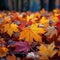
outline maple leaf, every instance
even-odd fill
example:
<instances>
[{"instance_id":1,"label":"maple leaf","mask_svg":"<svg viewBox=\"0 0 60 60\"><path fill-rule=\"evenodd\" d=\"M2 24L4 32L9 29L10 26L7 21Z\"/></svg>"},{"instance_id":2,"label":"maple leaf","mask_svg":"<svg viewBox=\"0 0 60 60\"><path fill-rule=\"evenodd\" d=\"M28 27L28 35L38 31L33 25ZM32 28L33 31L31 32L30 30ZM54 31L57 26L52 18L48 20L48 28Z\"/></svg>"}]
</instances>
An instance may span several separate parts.
<instances>
[{"instance_id":1,"label":"maple leaf","mask_svg":"<svg viewBox=\"0 0 60 60\"><path fill-rule=\"evenodd\" d=\"M43 24L45 26L43 27L48 27L49 25L49 21L46 17L42 17L41 21L40 19L40 24Z\"/></svg>"},{"instance_id":2,"label":"maple leaf","mask_svg":"<svg viewBox=\"0 0 60 60\"><path fill-rule=\"evenodd\" d=\"M28 23L31 19L31 22L36 23L37 18L36 18L34 14L29 15L31 16L27 16L27 21Z\"/></svg>"},{"instance_id":3,"label":"maple leaf","mask_svg":"<svg viewBox=\"0 0 60 60\"><path fill-rule=\"evenodd\" d=\"M54 42L52 43L51 44L47 46L43 44L41 44L39 54L40 52L40 55L44 56L48 58L48 57L52 57L59 51L55 50L54 51L55 46Z\"/></svg>"},{"instance_id":4,"label":"maple leaf","mask_svg":"<svg viewBox=\"0 0 60 60\"><path fill-rule=\"evenodd\" d=\"M52 17L52 19L54 22L55 23L59 21L59 17L58 19L56 12Z\"/></svg>"},{"instance_id":5,"label":"maple leaf","mask_svg":"<svg viewBox=\"0 0 60 60\"><path fill-rule=\"evenodd\" d=\"M13 24L8 24L4 25L4 32L7 32L11 37L14 32L19 32L18 27L17 29L18 26L16 24L12 23Z\"/></svg>"},{"instance_id":6,"label":"maple leaf","mask_svg":"<svg viewBox=\"0 0 60 60\"><path fill-rule=\"evenodd\" d=\"M45 32L45 36L49 36L49 38L52 38L55 34L57 37L57 29L53 26L49 26L46 28L47 32L46 34ZM53 31L54 31L54 32L53 33Z\"/></svg>"},{"instance_id":7,"label":"maple leaf","mask_svg":"<svg viewBox=\"0 0 60 60\"><path fill-rule=\"evenodd\" d=\"M34 14L29 15L31 16L27 16L27 22L32 19L34 18Z\"/></svg>"},{"instance_id":8,"label":"maple leaf","mask_svg":"<svg viewBox=\"0 0 60 60\"><path fill-rule=\"evenodd\" d=\"M40 25L36 23L37 24L32 24L30 28L33 32L41 34L43 34L47 31L43 28L37 27Z\"/></svg>"},{"instance_id":9,"label":"maple leaf","mask_svg":"<svg viewBox=\"0 0 60 60\"><path fill-rule=\"evenodd\" d=\"M32 25L28 28L27 27L22 29L22 32L21 30L19 40L24 39L25 37L26 41L31 42L32 42L34 38L36 41L43 41L41 40L42 36L38 35L41 34L45 33L45 30L41 28L37 27L38 26L34 24Z\"/></svg>"},{"instance_id":10,"label":"maple leaf","mask_svg":"<svg viewBox=\"0 0 60 60\"><path fill-rule=\"evenodd\" d=\"M29 50L30 52L30 46L28 42L24 41L25 42L19 41L21 42L16 42L15 44L15 48L19 47L19 49L16 49L13 51L18 52L22 52L23 50L23 53L28 53Z\"/></svg>"}]
</instances>

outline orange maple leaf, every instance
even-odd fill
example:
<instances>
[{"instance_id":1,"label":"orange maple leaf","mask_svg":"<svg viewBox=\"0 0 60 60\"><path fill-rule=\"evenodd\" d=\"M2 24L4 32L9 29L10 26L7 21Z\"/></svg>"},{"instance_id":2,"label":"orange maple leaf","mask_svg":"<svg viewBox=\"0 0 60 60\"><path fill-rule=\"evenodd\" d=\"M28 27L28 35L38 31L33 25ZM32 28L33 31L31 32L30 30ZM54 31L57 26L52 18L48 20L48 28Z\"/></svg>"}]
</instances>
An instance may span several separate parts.
<instances>
[{"instance_id":1,"label":"orange maple leaf","mask_svg":"<svg viewBox=\"0 0 60 60\"><path fill-rule=\"evenodd\" d=\"M38 34L42 34L45 33L44 29L36 27L38 26L33 24L30 28L27 27L22 29L22 32L21 30L19 40L24 39L26 39L26 41L31 42L33 41L33 39L37 41L38 41L42 42L42 38L41 40L42 36Z\"/></svg>"}]
</instances>

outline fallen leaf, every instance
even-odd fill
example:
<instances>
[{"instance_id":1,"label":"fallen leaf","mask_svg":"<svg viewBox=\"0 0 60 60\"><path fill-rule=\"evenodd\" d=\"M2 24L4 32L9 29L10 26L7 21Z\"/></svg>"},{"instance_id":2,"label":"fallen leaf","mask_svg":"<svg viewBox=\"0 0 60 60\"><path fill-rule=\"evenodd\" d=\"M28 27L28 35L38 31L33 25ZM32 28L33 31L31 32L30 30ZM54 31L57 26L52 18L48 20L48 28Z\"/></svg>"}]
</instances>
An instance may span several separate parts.
<instances>
[{"instance_id":1,"label":"fallen leaf","mask_svg":"<svg viewBox=\"0 0 60 60\"><path fill-rule=\"evenodd\" d=\"M45 56L47 56L47 58L51 57L51 58L59 51L55 50L54 51L55 45L54 41L52 44L51 42L51 44L47 46L43 44L40 46L40 52L39 50L40 55Z\"/></svg>"},{"instance_id":2,"label":"fallen leaf","mask_svg":"<svg viewBox=\"0 0 60 60\"><path fill-rule=\"evenodd\" d=\"M21 32L20 31L20 35L19 40L24 39L27 41L32 42L34 38L36 41L42 41L41 38L43 37L38 34L42 34L46 32L44 29L40 28L39 27L35 25L31 25L30 27L23 28Z\"/></svg>"},{"instance_id":3,"label":"fallen leaf","mask_svg":"<svg viewBox=\"0 0 60 60\"><path fill-rule=\"evenodd\" d=\"M8 24L4 25L4 32L7 32L11 37L14 32L19 32L18 27L16 24L12 23L13 24Z\"/></svg>"}]
</instances>

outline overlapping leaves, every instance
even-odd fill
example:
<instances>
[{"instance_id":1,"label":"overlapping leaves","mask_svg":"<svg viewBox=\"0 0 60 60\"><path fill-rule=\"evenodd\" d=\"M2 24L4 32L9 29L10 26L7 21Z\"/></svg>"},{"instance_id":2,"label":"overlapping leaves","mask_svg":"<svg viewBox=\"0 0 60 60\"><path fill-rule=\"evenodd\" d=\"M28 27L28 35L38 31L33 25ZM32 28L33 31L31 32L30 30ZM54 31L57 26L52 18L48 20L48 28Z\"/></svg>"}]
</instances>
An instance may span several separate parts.
<instances>
[{"instance_id":1,"label":"overlapping leaves","mask_svg":"<svg viewBox=\"0 0 60 60\"><path fill-rule=\"evenodd\" d=\"M31 25L30 27L23 28L20 34L19 40L24 39L26 39L26 41L33 41L33 39L37 41L41 41L39 42L43 41L40 39L42 38L41 34L44 34L45 32L46 31L42 28L39 28L38 25L34 24L35 25ZM40 34L40 35L39 35L39 34Z\"/></svg>"}]
</instances>

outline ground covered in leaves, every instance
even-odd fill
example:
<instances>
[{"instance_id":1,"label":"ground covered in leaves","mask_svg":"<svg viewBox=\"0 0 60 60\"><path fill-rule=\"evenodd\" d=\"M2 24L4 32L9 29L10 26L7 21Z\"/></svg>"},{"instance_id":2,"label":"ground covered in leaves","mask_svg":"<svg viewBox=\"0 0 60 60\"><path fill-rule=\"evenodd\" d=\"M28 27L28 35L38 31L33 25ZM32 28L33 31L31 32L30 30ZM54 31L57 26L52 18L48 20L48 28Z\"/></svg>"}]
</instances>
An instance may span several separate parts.
<instances>
[{"instance_id":1,"label":"ground covered in leaves","mask_svg":"<svg viewBox=\"0 0 60 60\"><path fill-rule=\"evenodd\" d=\"M4 59L9 60L17 60L15 59L20 60L60 60L60 9L55 9L51 12L48 12L43 9L39 12L35 12L33 13L29 11L25 12L20 13L22 12L8 11L4 11L0 12L0 60L6 60Z\"/></svg>"}]
</instances>

